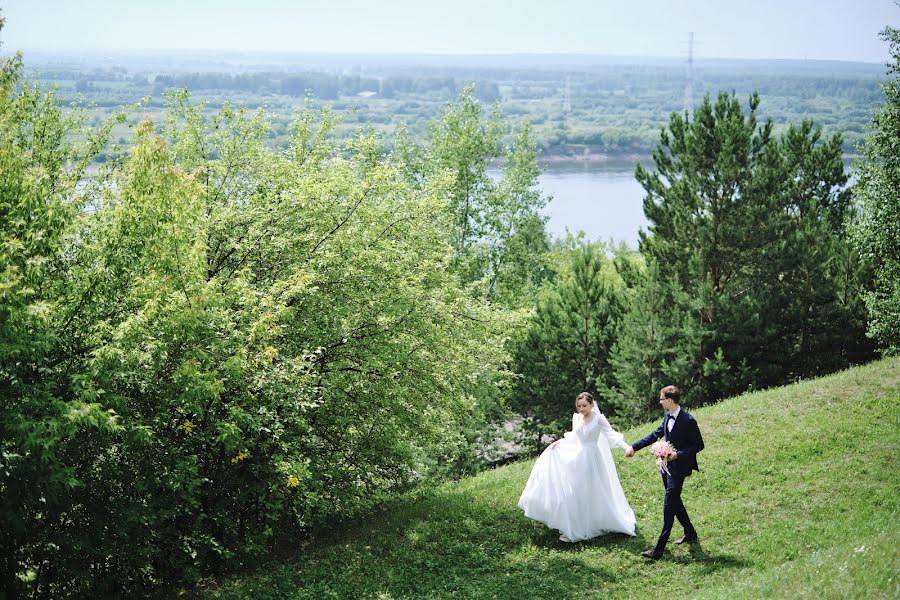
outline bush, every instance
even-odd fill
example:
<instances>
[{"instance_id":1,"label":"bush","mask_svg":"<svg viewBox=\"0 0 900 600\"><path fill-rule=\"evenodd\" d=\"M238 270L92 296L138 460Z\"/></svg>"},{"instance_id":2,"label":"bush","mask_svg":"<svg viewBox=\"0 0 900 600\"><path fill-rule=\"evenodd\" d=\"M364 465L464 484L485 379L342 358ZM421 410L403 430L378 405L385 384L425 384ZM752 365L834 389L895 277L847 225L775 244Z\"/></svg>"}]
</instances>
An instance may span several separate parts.
<instances>
[{"instance_id":1,"label":"bush","mask_svg":"<svg viewBox=\"0 0 900 600\"><path fill-rule=\"evenodd\" d=\"M389 495L465 460L480 396L502 387L504 352L498 340L510 319L465 293L451 272L446 191L438 179L419 190L405 182L401 169L382 160L371 135L336 149L329 140L332 116L305 114L292 126L288 152L266 149L267 120L226 106L210 121L182 93L171 96L165 127L142 121L126 161L112 161L88 181L83 168L104 148L112 123L86 137L76 118L65 118L52 97L21 82L20 60L5 63L0 84L0 274L0 410L3 591L13 598L27 581L34 594L67 597L129 593L146 586L185 581L245 561L292 532L361 512Z\"/></svg>"}]
</instances>

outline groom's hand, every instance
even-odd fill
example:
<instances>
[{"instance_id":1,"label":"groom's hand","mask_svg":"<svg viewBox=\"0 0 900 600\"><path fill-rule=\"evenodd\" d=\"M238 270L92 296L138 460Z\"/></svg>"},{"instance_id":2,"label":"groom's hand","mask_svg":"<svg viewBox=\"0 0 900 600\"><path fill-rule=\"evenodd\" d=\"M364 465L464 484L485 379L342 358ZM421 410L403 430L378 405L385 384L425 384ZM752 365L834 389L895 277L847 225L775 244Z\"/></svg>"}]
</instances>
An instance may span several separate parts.
<instances>
[{"instance_id":1,"label":"groom's hand","mask_svg":"<svg viewBox=\"0 0 900 600\"><path fill-rule=\"evenodd\" d=\"M635 451L631 445L629 445L625 450L625 456L630 458L630 457L634 456L635 452Z\"/></svg>"}]
</instances>

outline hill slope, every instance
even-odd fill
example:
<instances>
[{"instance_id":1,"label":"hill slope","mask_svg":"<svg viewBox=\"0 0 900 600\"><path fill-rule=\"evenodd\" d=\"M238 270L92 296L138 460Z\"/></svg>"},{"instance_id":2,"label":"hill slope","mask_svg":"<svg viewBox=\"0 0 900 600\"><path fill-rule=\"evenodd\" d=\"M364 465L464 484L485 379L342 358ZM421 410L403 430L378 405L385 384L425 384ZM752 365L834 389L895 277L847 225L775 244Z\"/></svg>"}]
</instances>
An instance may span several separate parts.
<instances>
[{"instance_id":1,"label":"hill slope","mask_svg":"<svg viewBox=\"0 0 900 600\"><path fill-rule=\"evenodd\" d=\"M702 471L688 479L683 496L702 543L687 549L670 544L664 560L649 564L637 555L654 543L660 526L662 489L653 461L645 450L629 460L614 452L623 486L637 516L638 536L611 535L575 545L559 543L555 532L525 518L515 505L534 461L525 461L444 486L419 500L353 526L345 533L299 552L295 560L220 584L199 594L205 598L525 598L643 598L656 596L714 598L900 598L900 530L897 519L900 502L900 416L900 359L888 359L819 379L730 399L695 412L707 446L698 458ZM652 423L625 433L629 441L643 435L653 427ZM677 522L672 538L681 536Z\"/></svg>"}]
</instances>

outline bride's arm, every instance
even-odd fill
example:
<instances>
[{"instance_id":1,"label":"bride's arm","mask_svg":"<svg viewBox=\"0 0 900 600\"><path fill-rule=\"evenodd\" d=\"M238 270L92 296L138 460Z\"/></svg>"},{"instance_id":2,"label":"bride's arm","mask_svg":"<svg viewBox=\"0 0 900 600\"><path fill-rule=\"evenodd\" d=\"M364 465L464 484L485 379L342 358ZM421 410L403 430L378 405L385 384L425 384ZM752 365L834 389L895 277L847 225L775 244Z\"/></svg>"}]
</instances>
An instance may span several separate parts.
<instances>
[{"instance_id":1,"label":"bride's arm","mask_svg":"<svg viewBox=\"0 0 900 600\"><path fill-rule=\"evenodd\" d=\"M629 446L624 440L624 436L620 433L614 430L604 415L600 414L594 418L598 418L598 426L603 434L605 435L609 445L612 448L621 448L627 450Z\"/></svg>"}]
</instances>

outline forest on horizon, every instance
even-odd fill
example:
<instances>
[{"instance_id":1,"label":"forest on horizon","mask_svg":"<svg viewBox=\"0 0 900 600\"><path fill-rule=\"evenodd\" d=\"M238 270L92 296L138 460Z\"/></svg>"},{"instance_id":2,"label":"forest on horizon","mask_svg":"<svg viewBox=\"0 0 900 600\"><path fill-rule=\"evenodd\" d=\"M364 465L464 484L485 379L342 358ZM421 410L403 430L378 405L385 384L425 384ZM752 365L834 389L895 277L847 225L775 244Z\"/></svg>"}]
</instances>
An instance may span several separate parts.
<instances>
[{"instance_id":1,"label":"forest on horizon","mask_svg":"<svg viewBox=\"0 0 900 600\"><path fill-rule=\"evenodd\" d=\"M671 113L685 110L688 69L686 59L576 55L358 55L170 52L165 53L61 54L30 52L25 61L28 78L56 87L63 103L75 102L87 105L95 126L118 110L145 99L139 113L162 112L166 93L186 87L197 102L205 102L209 115L226 103L255 108L264 106L273 119L266 143L274 147L288 146L290 124L307 102L316 108L327 105L343 116L333 131L338 139L350 139L362 128L381 134L386 145L400 125L415 139L422 139L427 125L468 85L473 85L476 97L486 105L496 103L513 127L529 121L542 162L567 159L600 160L648 157ZM814 120L827 136L840 132L846 154L854 157L879 96L885 68L876 64L829 61L697 59L693 67L692 104L698 107L704 95L729 90L744 102L754 90L762 96L761 116L773 119L776 133L805 118ZM113 138L124 145L131 136L124 123L113 130Z\"/></svg>"}]
</instances>

